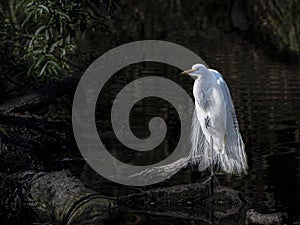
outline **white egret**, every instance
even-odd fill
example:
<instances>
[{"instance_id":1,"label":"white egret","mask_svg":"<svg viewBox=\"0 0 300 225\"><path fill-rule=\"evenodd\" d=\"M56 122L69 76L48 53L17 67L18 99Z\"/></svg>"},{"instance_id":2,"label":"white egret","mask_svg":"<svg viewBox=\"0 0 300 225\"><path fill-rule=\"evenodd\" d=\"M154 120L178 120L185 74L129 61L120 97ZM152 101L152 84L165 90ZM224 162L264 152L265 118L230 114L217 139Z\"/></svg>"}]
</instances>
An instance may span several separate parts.
<instances>
[{"instance_id":1,"label":"white egret","mask_svg":"<svg viewBox=\"0 0 300 225\"><path fill-rule=\"evenodd\" d=\"M192 147L189 159L193 164L197 164L200 172L211 166L211 174L210 178L211 184L211 193L213 193L214 166L228 173L246 173L247 169L247 163L244 145L240 132L234 106L230 94L228 87L221 74L215 70L206 68L203 64L194 64L191 69L181 73L196 77L193 88L193 93L195 100L195 107L192 124L191 139Z\"/></svg>"}]
</instances>

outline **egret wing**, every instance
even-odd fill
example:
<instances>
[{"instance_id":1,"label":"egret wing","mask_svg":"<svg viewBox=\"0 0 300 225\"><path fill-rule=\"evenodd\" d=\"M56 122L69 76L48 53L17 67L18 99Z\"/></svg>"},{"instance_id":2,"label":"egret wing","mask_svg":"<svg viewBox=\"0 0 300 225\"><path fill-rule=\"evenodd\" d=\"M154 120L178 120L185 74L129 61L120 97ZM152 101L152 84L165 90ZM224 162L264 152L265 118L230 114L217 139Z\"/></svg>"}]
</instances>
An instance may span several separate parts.
<instances>
[{"instance_id":1,"label":"egret wing","mask_svg":"<svg viewBox=\"0 0 300 225\"><path fill-rule=\"evenodd\" d=\"M243 140L239 130L239 127L235 111L234 104L233 104L229 89L225 81L222 76L218 71L209 69L214 75L223 93L224 99L226 106L226 122L225 145L225 152L223 160L226 165L226 169L229 172L238 172L236 173L246 172L247 168L247 163Z\"/></svg>"},{"instance_id":2,"label":"egret wing","mask_svg":"<svg viewBox=\"0 0 300 225\"><path fill-rule=\"evenodd\" d=\"M209 104L209 100L206 95L205 91L202 89L200 84L195 81L193 90L193 94L195 99L195 109L193 115L191 131L191 140L192 148L188 157L189 162L195 165L197 164L200 171L204 170L210 166L210 162L207 149L208 149L209 145L204 133L203 127L207 126L209 121L209 116L207 111ZM202 123L202 127L201 125L200 121Z\"/></svg>"}]
</instances>

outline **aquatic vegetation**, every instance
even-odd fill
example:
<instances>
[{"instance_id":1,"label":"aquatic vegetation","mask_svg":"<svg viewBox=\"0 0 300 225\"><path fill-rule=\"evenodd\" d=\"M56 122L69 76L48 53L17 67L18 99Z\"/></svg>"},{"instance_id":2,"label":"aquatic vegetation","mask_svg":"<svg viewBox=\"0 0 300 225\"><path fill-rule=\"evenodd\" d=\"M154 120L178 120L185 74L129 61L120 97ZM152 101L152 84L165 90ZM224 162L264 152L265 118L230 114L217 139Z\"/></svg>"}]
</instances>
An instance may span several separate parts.
<instances>
[{"instance_id":1,"label":"aquatic vegetation","mask_svg":"<svg viewBox=\"0 0 300 225\"><path fill-rule=\"evenodd\" d=\"M281 0L257 0L252 2L253 12L253 21L256 23L255 26L257 28L261 31L261 35L266 35L276 45L282 50L288 49L293 52L299 53L300 49L300 6L298 1L294 0L287 1Z\"/></svg>"}]
</instances>

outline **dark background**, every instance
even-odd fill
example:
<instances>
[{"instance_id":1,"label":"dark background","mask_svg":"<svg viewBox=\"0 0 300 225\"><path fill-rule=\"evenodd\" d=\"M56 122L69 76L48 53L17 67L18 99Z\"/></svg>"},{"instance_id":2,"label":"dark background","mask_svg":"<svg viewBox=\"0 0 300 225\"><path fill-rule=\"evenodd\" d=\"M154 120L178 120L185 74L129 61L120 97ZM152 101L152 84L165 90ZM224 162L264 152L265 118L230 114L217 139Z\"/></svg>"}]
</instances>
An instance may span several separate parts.
<instances>
[{"instance_id":1,"label":"dark background","mask_svg":"<svg viewBox=\"0 0 300 225\"><path fill-rule=\"evenodd\" d=\"M238 190L256 201L258 206L263 202L271 212L283 211L289 213L289 222L296 221L300 214L299 182L300 112L299 102L300 96L299 56L300 44L300 6L297 1L271 0L262 1L232 0L219 1L215 0L201 1L182 0L130 1L109 0L101 1L77 1L14 0L0 2L0 103L4 104L24 95L62 80L68 77L79 78L93 61L102 54L115 47L132 41L149 39L170 41L188 48L196 53L211 67L222 73L230 88L246 150L248 156L249 172L246 176L219 174L221 183ZM132 188L110 183L94 173L84 162L73 139L71 129L67 130L67 136L62 136L59 129L53 132L53 139L43 142L39 139L40 131L31 132L27 137L23 132L29 124L1 119L0 124L0 134L1 142L12 147L13 151L9 154L4 150L0 149L1 195L1 217L11 223L22 224L7 205L8 199L15 201L15 189L10 189L5 179L13 174L29 170L44 171L50 172L68 169L86 185L100 193L115 197L119 195L131 193ZM124 86L133 80L149 75L165 76L181 85L191 96L193 80L178 77L179 70L170 66L153 62L130 65L114 75L100 93L96 119L100 137L112 154L125 162L140 165L153 163L159 161L171 153L176 145L180 123L178 116L170 104L161 99L151 98L143 100L133 108L131 119L132 130L140 138L150 135L147 129L148 121L153 115L163 117L168 124L168 136L158 149L148 154L142 155L123 147L113 134L109 120L110 108L114 98ZM71 128L72 91L55 99L49 104L41 104L37 107L16 111L20 117L48 118L66 122ZM194 168L186 168L167 181L155 186L156 187L195 182L206 176L208 171L200 173ZM194 219L177 220L171 217L158 217L151 214L135 213L140 220L138 224L193 224ZM34 150L34 156L16 156L16 146L21 146L30 152ZM117 219L119 223L130 224L126 212Z\"/></svg>"}]
</instances>

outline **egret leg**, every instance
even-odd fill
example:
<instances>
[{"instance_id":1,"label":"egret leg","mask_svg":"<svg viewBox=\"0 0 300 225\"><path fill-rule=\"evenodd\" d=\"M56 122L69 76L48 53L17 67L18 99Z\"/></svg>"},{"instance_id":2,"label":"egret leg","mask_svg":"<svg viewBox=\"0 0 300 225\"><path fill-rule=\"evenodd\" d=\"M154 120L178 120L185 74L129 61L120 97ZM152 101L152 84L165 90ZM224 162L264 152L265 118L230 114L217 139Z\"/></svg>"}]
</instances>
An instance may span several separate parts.
<instances>
[{"instance_id":1,"label":"egret leg","mask_svg":"<svg viewBox=\"0 0 300 225\"><path fill-rule=\"evenodd\" d=\"M213 195L214 193L213 187L214 179L214 163L213 148L213 140L211 136L211 171L210 186L210 194Z\"/></svg>"},{"instance_id":2,"label":"egret leg","mask_svg":"<svg viewBox=\"0 0 300 225\"><path fill-rule=\"evenodd\" d=\"M208 179L203 182L203 184L208 183L206 182L210 181L210 194L213 195L214 195L214 180L215 182L215 179L219 186L220 184L220 183L215 175L214 168L214 156L213 152L214 154L213 147L213 139L211 136L210 140L211 138L210 144L211 142L211 173Z\"/></svg>"}]
</instances>

